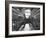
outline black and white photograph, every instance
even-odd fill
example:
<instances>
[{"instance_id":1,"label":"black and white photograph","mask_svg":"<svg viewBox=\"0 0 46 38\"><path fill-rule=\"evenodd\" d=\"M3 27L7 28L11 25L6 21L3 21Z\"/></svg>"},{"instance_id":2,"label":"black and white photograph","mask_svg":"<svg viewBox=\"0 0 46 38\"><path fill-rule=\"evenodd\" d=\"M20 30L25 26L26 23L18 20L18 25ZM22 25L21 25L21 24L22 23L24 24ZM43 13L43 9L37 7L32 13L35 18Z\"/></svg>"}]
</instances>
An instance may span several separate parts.
<instances>
[{"instance_id":1,"label":"black and white photograph","mask_svg":"<svg viewBox=\"0 0 46 38\"><path fill-rule=\"evenodd\" d=\"M20 7L12 7L12 31L29 31L36 30L40 30L40 8L32 8Z\"/></svg>"},{"instance_id":2,"label":"black and white photograph","mask_svg":"<svg viewBox=\"0 0 46 38\"><path fill-rule=\"evenodd\" d=\"M27 2L29 3L22 2L24 3L20 2L22 3L10 3L8 9L8 15L9 13L8 17L9 15L8 20L8 36L12 36L21 35L19 36L30 35L28 36L32 35L30 36L37 35L43 35L44 33L44 22L43 24L44 20L44 12L43 14L44 10L44 5L43 7L44 3L31 3Z\"/></svg>"}]
</instances>

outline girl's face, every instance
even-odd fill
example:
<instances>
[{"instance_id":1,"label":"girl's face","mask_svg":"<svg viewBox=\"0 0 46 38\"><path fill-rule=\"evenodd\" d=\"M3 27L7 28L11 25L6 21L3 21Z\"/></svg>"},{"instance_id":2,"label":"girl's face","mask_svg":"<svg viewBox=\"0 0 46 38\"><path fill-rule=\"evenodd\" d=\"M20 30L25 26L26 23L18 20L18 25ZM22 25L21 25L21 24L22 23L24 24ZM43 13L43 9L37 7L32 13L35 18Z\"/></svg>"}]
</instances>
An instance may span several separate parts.
<instances>
[{"instance_id":1,"label":"girl's face","mask_svg":"<svg viewBox=\"0 0 46 38\"><path fill-rule=\"evenodd\" d=\"M25 12L25 17L28 19L31 14L31 10L30 9L26 9Z\"/></svg>"}]
</instances>

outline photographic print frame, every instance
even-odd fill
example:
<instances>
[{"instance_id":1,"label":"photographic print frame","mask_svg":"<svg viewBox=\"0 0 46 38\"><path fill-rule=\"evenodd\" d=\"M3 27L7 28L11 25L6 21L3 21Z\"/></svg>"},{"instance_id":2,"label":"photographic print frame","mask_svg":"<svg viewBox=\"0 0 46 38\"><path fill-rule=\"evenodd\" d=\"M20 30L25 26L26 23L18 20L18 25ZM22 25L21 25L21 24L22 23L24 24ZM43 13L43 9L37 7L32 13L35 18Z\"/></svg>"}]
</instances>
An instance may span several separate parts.
<instances>
[{"instance_id":1,"label":"photographic print frame","mask_svg":"<svg viewBox=\"0 0 46 38\"><path fill-rule=\"evenodd\" d=\"M5 2L5 23L6 25L5 26L6 28L5 28L6 30L5 31L6 32L5 35L6 37L37 36L37 35L44 35L45 34L45 3L40 3L40 2L20 2L20 1L7 1ZM40 4L43 7L39 9L42 9L40 10L41 11L40 13L41 13L41 15L44 15L42 16L43 19L42 20L43 22L41 24L43 23L43 26L41 25L41 28L42 28L42 32L40 33L41 32L37 33L34 31L35 33L32 32L28 32L26 33L26 31L24 31L25 33L22 32L22 33L18 32L18 33L20 33L20 34L16 34L17 32L16 33L13 33L13 35L9 35L9 33L11 33L9 29L10 28L9 23L12 21L9 22L9 14L13 11L11 11L12 6L14 7L14 6L17 7L17 6L19 7L20 6L25 8L27 8L27 7L29 8L32 7L33 8L33 7L39 7ZM42 12L41 10L43 10ZM34 5L34 6L31 5ZM17 5L17 4L19 4ZM22 4L20 5L20 4ZM35 5L37 5L35 6ZM9 11L10 11L10 12ZM12 15L12 14L11 14ZM12 30L11 30L12 31ZM23 34L22 34L23 33ZM25 33L26 33L26 34ZM32 33L32 34L31 34Z\"/></svg>"}]
</instances>

